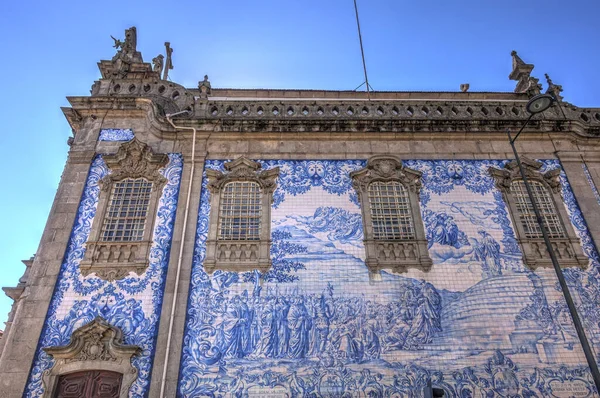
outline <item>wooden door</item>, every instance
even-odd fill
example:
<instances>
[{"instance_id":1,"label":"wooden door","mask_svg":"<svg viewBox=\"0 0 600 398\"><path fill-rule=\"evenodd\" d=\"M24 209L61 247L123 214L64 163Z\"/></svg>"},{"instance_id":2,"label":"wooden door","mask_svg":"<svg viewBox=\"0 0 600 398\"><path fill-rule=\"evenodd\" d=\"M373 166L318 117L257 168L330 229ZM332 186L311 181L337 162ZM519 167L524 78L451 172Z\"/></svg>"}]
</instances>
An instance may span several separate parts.
<instances>
[{"instance_id":1,"label":"wooden door","mask_svg":"<svg viewBox=\"0 0 600 398\"><path fill-rule=\"evenodd\" d=\"M116 372L95 370L91 371L77 372L60 376L55 391L54 398L119 398L119 394L122 378L122 374Z\"/></svg>"}]
</instances>

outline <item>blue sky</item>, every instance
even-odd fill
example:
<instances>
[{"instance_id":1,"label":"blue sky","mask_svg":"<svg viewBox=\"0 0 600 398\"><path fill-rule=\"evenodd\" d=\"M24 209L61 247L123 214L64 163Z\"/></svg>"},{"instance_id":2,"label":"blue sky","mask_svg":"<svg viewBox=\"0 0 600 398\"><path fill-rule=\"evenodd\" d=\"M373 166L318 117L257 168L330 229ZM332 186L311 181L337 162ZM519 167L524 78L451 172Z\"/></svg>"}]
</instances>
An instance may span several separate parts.
<instances>
[{"instance_id":1,"label":"blue sky","mask_svg":"<svg viewBox=\"0 0 600 398\"><path fill-rule=\"evenodd\" d=\"M170 41L174 50L172 80L192 88L208 73L213 87L258 88L353 89L364 81L352 0L256 0L252 1L138 2L37 1L5 2L0 13L0 41L4 57L0 67L4 95L0 96L2 146L0 160L4 188L0 197L0 286L15 286L24 269L20 260L28 258L36 251L66 159L70 129L59 107L68 105L65 96L88 95L91 84L100 77L96 62L114 56L110 34L121 39L125 28L136 25L138 33L138 47L147 62L164 50L164 41ZM563 85L565 100L579 106L600 107L598 69L600 54L600 1L458 1L358 0L370 84L377 90L426 91L458 91L460 83L470 83L471 91L512 91L516 83L507 79L511 69L510 51L515 49L526 62L535 64L534 74L544 83L543 74L548 72L555 83ZM6 297L0 297L0 323L6 319L12 301Z\"/></svg>"}]
</instances>

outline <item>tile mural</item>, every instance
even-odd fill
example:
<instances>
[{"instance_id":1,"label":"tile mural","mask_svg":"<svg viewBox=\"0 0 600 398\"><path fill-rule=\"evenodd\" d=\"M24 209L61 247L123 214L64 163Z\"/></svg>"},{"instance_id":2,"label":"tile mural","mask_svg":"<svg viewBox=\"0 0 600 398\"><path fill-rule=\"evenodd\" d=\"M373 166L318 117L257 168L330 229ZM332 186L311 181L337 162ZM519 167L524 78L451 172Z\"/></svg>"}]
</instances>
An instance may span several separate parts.
<instances>
[{"instance_id":1,"label":"tile mural","mask_svg":"<svg viewBox=\"0 0 600 398\"><path fill-rule=\"evenodd\" d=\"M134 137L134 133L132 129L101 129L99 135L99 141L131 141Z\"/></svg>"},{"instance_id":2,"label":"tile mural","mask_svg":"<svg viewBox=\"0 0 600 398\"><path fill-rule=\"evenodd\" d=\"M182 166L182 155L169 153L169 163L160 171L167 180L158 205L149 267L142 276L133 275L111 283L91 275L84 278L79 271L78 265L84 255L85 246L96 211L100 189L98 182L109 172L101 156L95 158L90 169L66 252L33 363L24 397L40 397L43 391L42 374L53 366L53 359L43 351L42 347L67 345L73 331L100 316L123 331L125 344L141 346L142 354L134 357L133 364L138 370L138 377L130 389L130 397L143 397L147 395L163 294L174 220L176 211Z\"/></svg>"},{"instance_id":3,"label":"tile mural","mask_svg":"<svg viewBox=\"0 0 600 398\"><path fill-rule=\"evenodd\" d=\"M308 161L280 161L260 161L264 168L281 168L272 208L272 269L266 273L251 272L239 273L216 271L210 276L202 269L210 208L206 177L203 182L178 389L178 397L272 396L343 397L358 396L387 397L417 397L428 380L452 397L587 397L596 392L553 270L540 269L533 273L524 267L507 207L488 172L488 167L504 167L505 160L404 161L405 166L422 171L421 211L434 268L426 273L412 268L402 275L383 271L380 281L370 281L364 259L362 220L358 201L348 174L365 166L364 160ZM572 222L592 265L589 270L569 269L565 272L595 351L600 347L600 259L564 173L561 177L562 193ZM224 161L210 160L205 167L222 171ZM561 167L556 160L543 161L546 170Z\"/></svg>"}]
</instances>

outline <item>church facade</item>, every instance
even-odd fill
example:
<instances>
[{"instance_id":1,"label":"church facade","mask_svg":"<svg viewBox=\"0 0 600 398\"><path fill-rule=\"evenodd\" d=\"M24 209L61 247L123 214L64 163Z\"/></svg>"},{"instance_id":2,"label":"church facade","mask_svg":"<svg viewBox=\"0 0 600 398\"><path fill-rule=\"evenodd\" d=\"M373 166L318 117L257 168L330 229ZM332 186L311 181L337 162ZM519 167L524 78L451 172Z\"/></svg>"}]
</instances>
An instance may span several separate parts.
<instances>
[{"instance_id":1,"label":"church facade","mask_svg":"<svg viewBox=\"0 0 600 398\"><path fill-rule=\"evenodd\" d=\"M506 134L527 124L516 145L595 358L600 354L600 257L595 242L600 242L600 109L581 108L562 100L560 87L548 79L547 91L557 103L528 121L527 102L542 90L529 65L513 52L510 78L516 81L515 92L382 92L214 89L206 76L194 89L168 81L172 49L146 64L136 48L137 32L133 27L118 41L115 58L98 63L102 78L95 82L89 96L68 97L71 107L62 109L73 130L67 162L37 254L25 263L27 271L17 286L3 289L15 301L0 344L0 396L49 397L230 397L419 397L428 383L452 397L593 397L598 393Z\"/></svg>"}]
</instances>

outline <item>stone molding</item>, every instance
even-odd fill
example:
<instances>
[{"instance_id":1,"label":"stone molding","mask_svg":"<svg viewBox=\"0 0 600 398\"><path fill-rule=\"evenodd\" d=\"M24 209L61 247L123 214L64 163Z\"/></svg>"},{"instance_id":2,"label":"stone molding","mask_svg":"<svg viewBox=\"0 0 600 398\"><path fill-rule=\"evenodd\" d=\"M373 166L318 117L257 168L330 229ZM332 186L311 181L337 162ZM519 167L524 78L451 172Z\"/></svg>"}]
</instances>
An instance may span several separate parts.
<instances>
[{"instance_id":1,"label":"stone molding","mask_svg":"<svg viewBox=\"0 0 600 398\"><path fill-rule=\"evenodd\" d=\"M68 345L42 348L46 353L54 358L54 364L52 368L44 372L43 377L44 392L42 397L47 398L51 397L60 376L66 374L78 371L99 370L106 370L121 373L123 377L119 397L124 398L129 397L129 389L138 376L138 371L131 363L132 357L141 352L140 347L133 345L124 345L122 331L118 328L111 325L101 317L97 317L91 322L74 331Z\"/></svg>"},{"instance_id":2,"label":"stone molding","mask_svg":"<svg viewBox=\"0 0 600 398\"><path fill-rule=\"evenodd\" d=\"M404 167L401 160L393 156L382 155L370 157L365 168L351 173L352 183L357 192L360 203L363 222L366 257L365 262L373 278L377 278L381 269L387 268L399 273L406 272L408 268L415 268L427 271L431 270L432 262L428 255L427 242L419 205L419 194L421 186L421 172ZM409 198L415 238L407 240L383 240L374 238L368 191L369 184L379 181L385 182L397 181L406 188Z\"/></svg>"},{"instance_id":3,"label":"stone molding","mask_svg":"<svg viewBox=\"0 0 600 398\"><path fill-rule=\"evenodd\" d=\"M155 154L149 146L134 138L130 141L122 144L116 154L102 156L111 173L98 182L101 187L97 212L93 222L84 257L80 263L80 270L83 276L95 273L97 277L110 281L122 279L128 276L131 271L139 275L145 271L149 264L149 255L151 246L156 210L162 189L167 180L158 171L168 163L168 156L164 154ZM102 241L101 232L114 183L127 178L143 178L153 183L149 202L144 231L142 241Z\"/></svg>"},{"instance_id":4,"label":"stone molding","mask_svg":"<svg viewBox=\"0 0 600 398\"><path fill-rule=\"evenodd\" d=\"M561 195L560 169L550 170L544 173L540 171L543 163L525 157L521 159L528 180L540 182L548 191L553 201L559 219L566 234L566 238L550 238L556 256L562 268L577 267L584 269L588 266L589 260L583 253L580 242L572 226ZM489 167L489 172L496 182L496 186L502 193L509 210L518 241L523 253L523 261L526 266L534 270L539 267L549 268L553 266L544 242L542 238L527 238L514 198L511 192L511 184L516 180L522 179L517 162L513 160L505 165L503 169Z\"/></svg>"},{"instance_id":5,"label":"stone molding","mask_svg":"<svg viewBox=\"0 0 600 398\"><path fill-rule=\"evenodd\" d=\"M273 200L273 194L276 187L276 180L279 174L279 167L263 171L260 164L243 157L224 164L226 174L216 170L206 170L208 181L208 188L211 194L211 207L209 229L204 266L205 270L210 273L217 269L240 272L256 269L262 272L267 272L271 265L270 253L271 233L271 207ZM220 202L223 187L228 183L235 181L250 181L255 182L261 187L261 201L260 240L223 240L218 237L219 216Z\"/></svg>"}]
</instances>

